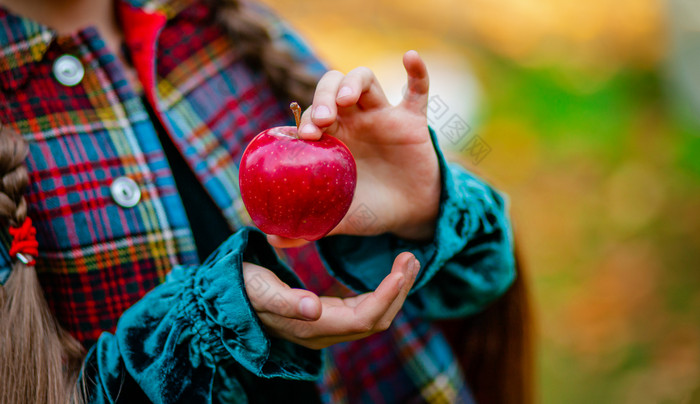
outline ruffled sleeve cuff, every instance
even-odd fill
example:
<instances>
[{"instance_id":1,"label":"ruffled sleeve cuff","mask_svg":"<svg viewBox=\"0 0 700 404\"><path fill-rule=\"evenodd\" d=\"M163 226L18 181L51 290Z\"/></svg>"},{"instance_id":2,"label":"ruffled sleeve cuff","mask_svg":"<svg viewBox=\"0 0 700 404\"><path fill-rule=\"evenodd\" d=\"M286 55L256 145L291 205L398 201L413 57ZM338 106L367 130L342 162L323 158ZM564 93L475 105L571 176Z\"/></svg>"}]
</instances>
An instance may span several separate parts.
<instances>
[{"instance_id":1,"label":"ruffled sleeve cuff","mask_svg":"<svg viewBox=\"0 0 700 404\"><path fill-rule=\"evenodd\" d=\"M261 232L247 227L226 242L210 256L191 280L192 284L181 304L185 318L193 320L190 331L193 339L191 357L193 364L197 362L197 358L217 362L216 358L230 357L254 374L263 377L279 377L301 380L313 380L321 368L321 353L281 339L268 337L247 296L241 266L244 261L259 265L272 271L284 282L294 288L304 288L302 282L278 257ZM267 288L265 284L255 284L260 288ZM280 298L270 293L269 299Z\"/></svg>"},{"instance_id":2,"label":"ruffled sleeve cuff","mask_svg":"<svg viewBox=\"0 0 700 404\"><path fill-rule=\"evenodd\" d=\"M281 339L269 338L248 299L243 281L241 263L247 261L267 268L292 287L303 286L291 270L280 261L261 232L247 227L230 237L201 267L178 267L171 272L165 282L153 290L123 314L119 321L115 335L104 333L88 354L83 378L91 387L90 402L110 402L118 397L162 403L171 402L205 402L215 396L241 397L241 386L235 379L223 380L221 375L239 375L242 368L259 377L279 377L296 380L312 380L318 377L321 369L321 353Z\"/></svg>"},{"instance_id":3,"label":"ruffled sleeve cuff","mask_svg":"<svg viewBox=\"0 0 700 404\"><path fill-rule=\"evenodd\" d=\"M421 269L411 293L417 292L432 281L438 272L448 267L451 272L450 281L452 285L430 285L436 288L461 288L462 293L472 293L464 300L479 301L486 304L505 291L515 277L511 227L508 219L505 198L484 182L457 165L448 165L438 146L434 133L431 129L431 136L438 158L441 177L440 207L433 240L421 243L401 239L388 233L369 237L347 236L332 236L317 241L318 249L330 272L349 287L360 293L374 290L390 270L395 256L404 251L411 251L421 263Z\"/></svg>"}]
</instances>

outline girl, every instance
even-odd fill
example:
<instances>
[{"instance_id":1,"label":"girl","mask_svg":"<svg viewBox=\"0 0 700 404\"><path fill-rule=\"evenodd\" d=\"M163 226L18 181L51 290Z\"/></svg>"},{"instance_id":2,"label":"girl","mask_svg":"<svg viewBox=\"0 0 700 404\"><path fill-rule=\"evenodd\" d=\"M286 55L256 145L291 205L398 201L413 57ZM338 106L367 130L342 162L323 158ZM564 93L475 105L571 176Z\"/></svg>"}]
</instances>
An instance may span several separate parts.
<instances>
[{"instance_id":1,"label":"girl","mask_svg":"<svg viewBox=\"0 0 700 404\"><path fill-rule=\"evenodd\" d=\"M0 0L2 157L1 212L11 230L0 256L2 347L0 353L0 402L113 402L119 399L140 402L277 402L471 402L463 371L472 352L464 339L465 323L445 325L447 334L440 333L435 320L464 317L481 310L511 286L515 273L512 239L502 197L476 177L445 162L425 121L429 76L417 52L404 54L409 89L400 105L390 106L371 72L361 67L347 74L325 70L299 38L264 8L235 1L156 0ZM351 210L330 236L315 243L264 235L252 228L238 191L237 168L244 147L260 129L289 123L287 106L292 99L312 106L302 115L301 136L312 141L325 132L341 139L351 150L358 165L358 186ZM510 374L501 373L492 384L508 386ZM486 365L478 373L492 378Z\"/></svg>"}]
</instances>

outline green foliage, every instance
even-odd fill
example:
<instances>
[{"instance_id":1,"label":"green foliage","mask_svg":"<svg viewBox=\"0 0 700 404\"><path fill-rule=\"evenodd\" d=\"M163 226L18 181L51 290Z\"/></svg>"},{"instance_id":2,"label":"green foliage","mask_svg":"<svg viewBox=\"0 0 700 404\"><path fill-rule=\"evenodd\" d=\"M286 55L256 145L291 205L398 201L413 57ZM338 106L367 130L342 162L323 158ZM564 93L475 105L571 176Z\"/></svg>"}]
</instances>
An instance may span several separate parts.
<instances>
[{"instance_id":1,"label":"green foliage","mask_svg":"<svg viewBox=\"0 0 700 404\"><path fill-rule=\"evenodd\" d=\"M673 94L658 71L627 68L612 72L578 71L561 67L526 67L489 55L481 58L486 97L484 128L488 132L490 122L510 122L505 127L527 128L527 135L538 147L532 175L517 177L506 187L517 210L523 212L520 227L528 245L541 330L539 350L540 394L542 403L641 403L680 402L696 388L700 350L700 276L698 272L700 252L700 130L672 105ZM493 164L493 171L519 169L520 160ZM486 140L496 139L498 134L490 133ZM507 139L498 146L507 147Z\"/></svg>"}]
</instances>

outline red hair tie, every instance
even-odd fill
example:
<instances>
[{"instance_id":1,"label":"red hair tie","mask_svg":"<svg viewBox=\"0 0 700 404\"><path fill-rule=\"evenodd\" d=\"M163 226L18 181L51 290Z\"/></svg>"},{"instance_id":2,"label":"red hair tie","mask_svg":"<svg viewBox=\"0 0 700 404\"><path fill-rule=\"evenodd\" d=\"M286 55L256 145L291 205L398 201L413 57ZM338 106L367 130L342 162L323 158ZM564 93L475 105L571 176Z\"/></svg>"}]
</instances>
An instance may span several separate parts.
<instances>
[{"instance_id":1,"label":"red hair tie","mask_svg":"<svg viewBox=\"0 0 700 404\"><path fill-rule=\"evenodd\" d=\"M10 256L15 256L26 264L32 266L36 264L34 258L38 253L38 243L35 237L36 235L36 230L32 224L31 218L27 217L19 227L10 227L9 232L14 237L10 248Z\"/></svg>"}]
</instances>

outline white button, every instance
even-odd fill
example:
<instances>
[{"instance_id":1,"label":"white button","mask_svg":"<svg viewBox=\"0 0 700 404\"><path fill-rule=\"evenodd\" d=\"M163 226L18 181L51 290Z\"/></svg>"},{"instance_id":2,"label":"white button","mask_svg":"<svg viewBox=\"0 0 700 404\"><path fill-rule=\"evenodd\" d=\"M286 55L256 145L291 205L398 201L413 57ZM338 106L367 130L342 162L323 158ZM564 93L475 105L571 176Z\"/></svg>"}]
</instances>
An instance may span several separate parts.
<instances>
[{"instance_id":1,"label":"white button","mask_svg":"<svg viewBox=\"0 0 700 404\"><path fill-rule=\"evenodd\" d=\"M132 179L128 177L117 177L110 187L110 191L115 202L122 207L126 208L130 208L136 205L140 200L141 196L141 192L137 183Z\"/></svg>"},{"instance_id":2,"label":"white button","mask_svg":"<svg viewBox=\"0 0 700 404\"><path fill-rule=\"evenodd\" d=\"M84 76L85 71L83 66L79 59L74 56L66 54L61 56L54 61L53 68L53 73L56 79L62 84L66 86L74 86L80 83Z\"/></svg>"}]
</instances>

